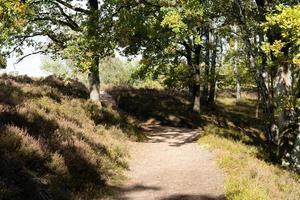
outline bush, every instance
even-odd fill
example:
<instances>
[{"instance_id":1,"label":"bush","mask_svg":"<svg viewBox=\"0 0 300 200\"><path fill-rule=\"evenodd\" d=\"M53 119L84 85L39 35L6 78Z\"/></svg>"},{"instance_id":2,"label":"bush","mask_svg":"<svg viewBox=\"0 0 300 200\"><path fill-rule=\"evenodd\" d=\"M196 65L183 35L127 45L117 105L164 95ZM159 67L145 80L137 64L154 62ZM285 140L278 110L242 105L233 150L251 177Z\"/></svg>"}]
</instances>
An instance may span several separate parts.
<instances>
[{"instance_id":1,"label":"bush","mask_svg":"<svg viewBox=\"0 0 300 200\"><path fill-rule=\"evenodd\" d=\"M122 175L123 170L127 168L127 135L121 128L130 121L116 117L113 124L108 122L111 115L118 115L118 111L106 108L105 112L114 114L103 115L100 121L95 120L97 115L101 116L101 113L95 112L91 113L90 107L95 111L100 111L97 105L87 101L84 95L86 90L80 87L73 89L75 82L68 85L61 84L60 80L53 77L44 79L34 79L18 77L12 77L5 75L0 78L0 188L0 199L6 200L31 199L101 199L108 195L109 188L106 183L118 180Z\"/></svg>"}]
</instances>

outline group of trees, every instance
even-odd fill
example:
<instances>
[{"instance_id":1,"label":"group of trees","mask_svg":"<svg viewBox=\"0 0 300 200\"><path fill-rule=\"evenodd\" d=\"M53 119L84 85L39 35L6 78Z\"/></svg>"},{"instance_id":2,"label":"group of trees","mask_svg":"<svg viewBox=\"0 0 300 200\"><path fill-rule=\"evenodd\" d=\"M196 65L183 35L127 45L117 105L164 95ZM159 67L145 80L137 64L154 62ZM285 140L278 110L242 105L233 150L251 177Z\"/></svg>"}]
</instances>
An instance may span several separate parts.
<instances>
[{"instance_id":1,"label":"group of trees","mask_svg":"<svg viewBox=\"0 0 300 200\"><path fill-rule=\"evenodd\" d=\"M115 49L119 48L124 55L142 55L140 75L151 73L154 78L164 74L166 85L179 89L187 88L193 97L193 111L201 112L201 106L214 104L218 76L217 71L228 59L234 68L233 74L237 90L237 101L240 97L242 71L247 71L256 85L261 103L266 135L270 146L275 145L278 149L276 156L300 171L300 144L299 103L300 91L299 73L300 57L299 51L300 39L300 6L298 0L139 0L134 1L120 0L87 0L83 1L67 0L0 0L0 26L2 30L0 37L1 56L14 52L20 53L20 60L28 55L22 55L23 46L32 46L36 49L36 53L44 53L72 61L76 70L88 74L91 99L100 101L100 87L99 68L100 60L114 54ZM36 40L35 37L46 37L46 40Z\"/></svg>"}]
</instances>

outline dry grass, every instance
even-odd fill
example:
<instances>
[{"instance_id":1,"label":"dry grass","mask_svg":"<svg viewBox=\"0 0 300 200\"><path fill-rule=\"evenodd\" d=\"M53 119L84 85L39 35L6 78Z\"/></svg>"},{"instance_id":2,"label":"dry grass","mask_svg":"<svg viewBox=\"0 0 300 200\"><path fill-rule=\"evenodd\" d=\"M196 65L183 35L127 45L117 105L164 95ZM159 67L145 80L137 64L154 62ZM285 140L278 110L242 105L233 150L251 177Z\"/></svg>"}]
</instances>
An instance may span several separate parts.
<instances>
[{"instance_id":1,"label":"dry grass","mask_svg":"<svg viewBox=\"0 0 300 200\"><path fill-rule=\"evenodd\" d=\"M217 104L217 111L203 116L206 121L202 136L199 140L200 144L205 146L215 152L218 164L223 170L225 174L225 187L227 199L232 200L296 200L300 199L300 176L283 168L278 165L271 163L269 149L264 146L264 135L262 131L262 122L255 118L255 98L249 97L236 105L234 98L230 97L220 98Z\"/></svg>"},{"instance_id":2,"label":"dry grass","mask_svg":"<svg viewBox=\"0 0 300 200\"><path fill-rule=\"evenodd\" d=\"M100 199L107 198L112 192L108 185L121 179L123 170L127 168L126 158L128 157L126 141L129 133L131 137L137 138L135 134L138 130L131 120L109 107L102 110L94 103L87 101L88 94L84 86L76 82L65 85L62 80L51 77L44 79L38 79L34 80L27 77L14 77L3 75L0 79L0 193L0 199L25 199Z\"/></svg>"}]
</instances>

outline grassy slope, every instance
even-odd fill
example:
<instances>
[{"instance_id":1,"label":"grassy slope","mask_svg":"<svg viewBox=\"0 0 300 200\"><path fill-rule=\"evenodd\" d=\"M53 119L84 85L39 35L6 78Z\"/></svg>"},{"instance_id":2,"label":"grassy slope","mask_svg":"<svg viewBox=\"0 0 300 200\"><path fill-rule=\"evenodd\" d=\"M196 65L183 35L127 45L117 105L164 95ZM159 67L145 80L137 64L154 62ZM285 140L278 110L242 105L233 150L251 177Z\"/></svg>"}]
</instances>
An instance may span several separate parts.
<instances>
[{"instance_id":1,"label":"grassy slope","mask_svg":"<svg viewBox=\"0 0 300 200\"><path fill-rule=\"evenodd\" d=\"M206 122L202 132L203 136L199 139L199 143L207 147L215 152L218 165L225 171L225 185L226 195L229 200L280 200L296 200L300 199L300 176L286 170L277 165L270 163L270 156L266 148L263 143L264 138L261 129L262 121L255 119L255 102L252 98L248 98L236 105L234 98L220 98L217 104L217 111L203 116Z\"/></svg>"},{"instance_id":2,"label":"grassy slope","mask_svg":"<svg viewBox=\"0 0 300 200\"><path fill-rule=\"evenodd\" d=\"M24 77L12 77L3 75L0 80L0 199L20 199L24 200L29 199L102 199L106 197L111 189L107 186L122 177L122 171L127 168L126 158L127 154L126 142L128 133L134 133L138 130L129 119L110 108L106 108L101 111L97 105L86 100L88 95L87 91L81 84L74 82L67 86L60 80L51 77L39 80L34 80ZM136 137L132 134L131 137Z\"/></svg>"}]
</instances>

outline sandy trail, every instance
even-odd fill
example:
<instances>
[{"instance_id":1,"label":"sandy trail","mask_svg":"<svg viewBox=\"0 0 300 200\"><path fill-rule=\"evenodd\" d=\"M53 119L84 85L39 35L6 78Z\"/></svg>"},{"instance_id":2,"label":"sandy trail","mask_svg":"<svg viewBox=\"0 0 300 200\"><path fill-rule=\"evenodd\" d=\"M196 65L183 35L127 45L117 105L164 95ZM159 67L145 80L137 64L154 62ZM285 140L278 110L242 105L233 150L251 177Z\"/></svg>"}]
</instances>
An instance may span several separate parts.
<instances>
[{"instance_id":1,"label":"sandy trail","mask_svg":"<svg viewBox=\"0 0 300 200\"><path fill-rule=\"evenodd\" d=\"M142 125L147 130L149 141L146 143L132 143L132 159L130 162L130 169L127 175L130 179L121 186L121 193L118 199L129 200L201 200L224 199L223 178L222 174L215 165L212 154L194 142L200 131L190 129L169 127L156 125Z\"/></svg>"}]
</instances>

